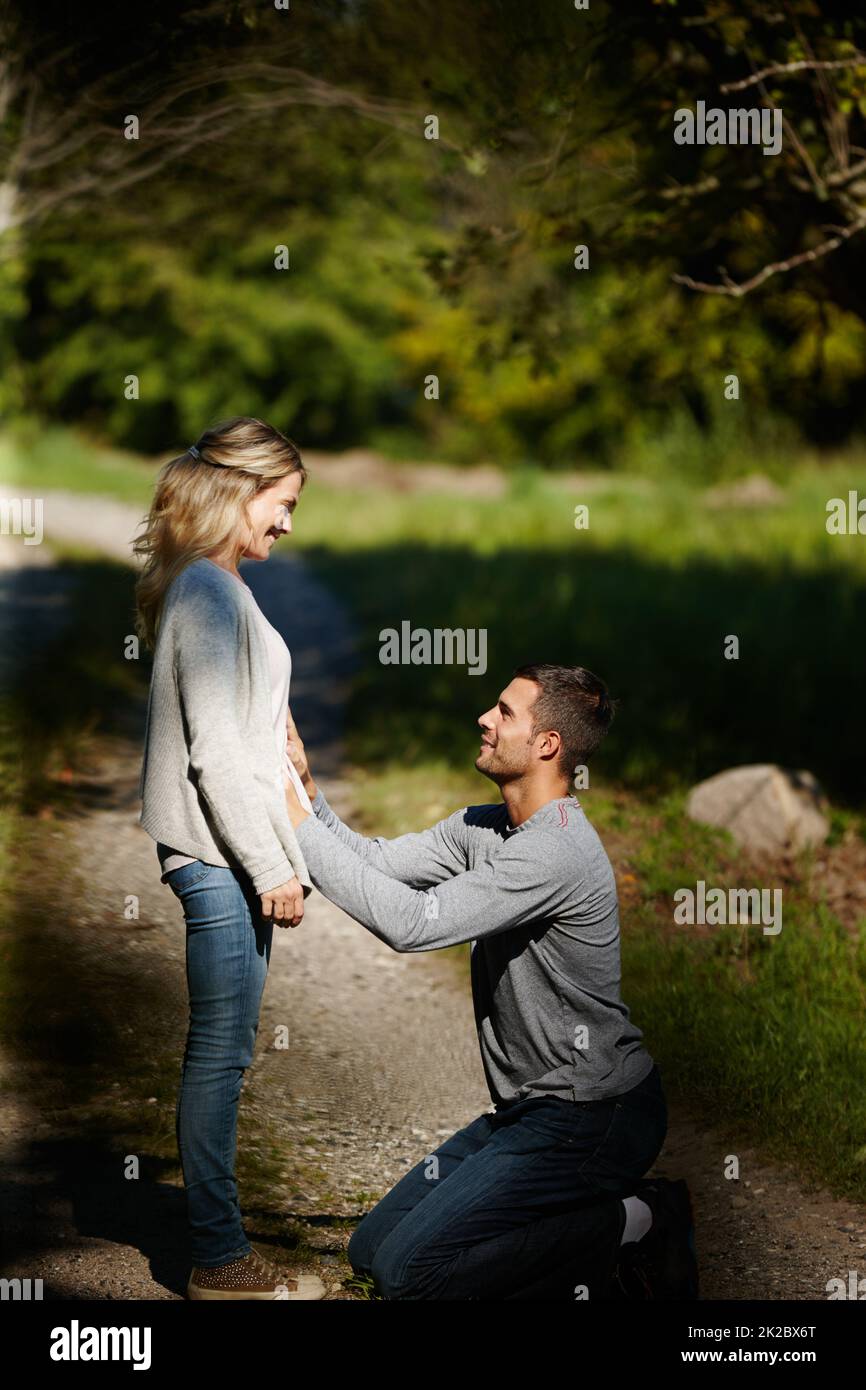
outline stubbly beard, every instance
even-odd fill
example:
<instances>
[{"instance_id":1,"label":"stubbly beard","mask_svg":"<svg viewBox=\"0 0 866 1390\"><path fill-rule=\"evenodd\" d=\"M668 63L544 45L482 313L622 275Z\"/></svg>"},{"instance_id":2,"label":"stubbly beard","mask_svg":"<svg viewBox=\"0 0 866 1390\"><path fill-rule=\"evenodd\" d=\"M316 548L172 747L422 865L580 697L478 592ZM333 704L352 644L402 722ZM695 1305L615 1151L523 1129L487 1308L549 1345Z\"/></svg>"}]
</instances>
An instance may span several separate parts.
<instances>
[{"instance_id":1,"label":"stubbly beard","mask_svg":"<svg viewBox=\"0 0 866 1390\"><path fill-rule=\"evenodd\" d=\"M497 756L495 752L493 756L480 763L476 759L476 770L500 787L525 775L527 768L527 763L518 764L516 760L512 762Z\"/></svg>"},{"instance_id":2,"label":"stubbly beard","mask_svg":"<svg viewBox=\"0 0 866 1390\"><path fill-rule=\"evenodd\" d=\"M492 771L482 765L480 767L476 759L476 770L483 775L496 784L499 785L499 781L495 771Z\"/></svg>"}]
</instances>

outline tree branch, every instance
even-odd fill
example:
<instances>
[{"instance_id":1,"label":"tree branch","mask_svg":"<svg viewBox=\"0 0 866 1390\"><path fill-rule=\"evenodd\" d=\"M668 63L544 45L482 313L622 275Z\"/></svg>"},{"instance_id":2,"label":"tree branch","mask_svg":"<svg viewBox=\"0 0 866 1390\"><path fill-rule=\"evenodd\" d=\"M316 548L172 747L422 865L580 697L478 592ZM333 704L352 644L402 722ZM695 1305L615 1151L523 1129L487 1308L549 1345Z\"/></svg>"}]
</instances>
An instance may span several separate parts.
<instances>
[{"instance_id":1,"label":"tree branch","mask_svg":"<svg viewBox=\"0 0 866 1390\"><path fill-rule=\"evenodd\" d=\"M745 282L736 283L720 268L724 283L718 284L697 281L687 276L675 274L671 277L674 282L699 292L736 297L742 297L774 275L788 272L803 264L820 259L834 250L866 227L866 214L861 214L859 220L846 228L839 229L838 234L812 249L784 260L766 265L762 270Z\"/></svg>"},{"instance_id":2,"label":"tree branch","mask_svg":"<svg viewBox=\"0 0 866 1390\"><path fill-rule=\"evenodd\" d=\"M0 175L6 191L0 232L36 222L48 212L65 204L78 205L86 195L108 196L151 177L192 150L228 136L257 119L291 107L349 110L398 134L420 137L423 111L403 101L380 98L335 85L305 71L252 57L212 72L187 74L153 96L127 96L124 110L140 117L141 140L126 141L119 122L112 122L107 113L118 106L105 85L83 92L79 103L62 112L39 103L35 84L27 91L20 135ZM221 87L221 93L190 111L184 108L190 96L211 87ZM440 145L462 154L461 144L440 132ZM64 174L54 182L30 176L49 173L58 165ZM85 167L72 167L75 154L88 157Z\"/></svg>"},{"instance_id":3,"label":"tree branch","mask_svg":"<svg viewBox=\"0 0 866 1390\"><path fill-rule=\"evenodd\" d=\"M769 66L740 81L721 85L719 89L722 93L741 91L760 82L766 77L803 71L826 71L836 69L866 66L866 55L859 54L855 57L829 61L803 60L785 64L778 64Z\"/></svg>"}]
</instances>

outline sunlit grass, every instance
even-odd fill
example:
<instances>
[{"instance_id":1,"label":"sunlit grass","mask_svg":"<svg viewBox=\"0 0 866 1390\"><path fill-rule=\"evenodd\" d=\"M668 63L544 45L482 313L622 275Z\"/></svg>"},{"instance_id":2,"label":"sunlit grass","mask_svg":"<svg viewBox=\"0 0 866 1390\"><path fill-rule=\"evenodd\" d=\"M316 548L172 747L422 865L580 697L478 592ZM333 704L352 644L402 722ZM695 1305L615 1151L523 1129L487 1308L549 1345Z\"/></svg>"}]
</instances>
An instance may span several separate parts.
<instances>
[{"instance_id":1,"label":"sunlit grass","mask_svg":"<svg viewBox=\"0 0 866 1390\"><path fill-rule=\"evenodd\" d=\"M100 493L139 505L148 502L158 467L156 460L144 459L126 452L98 446L78 433L61 427L38 428L29 425L24 433L7 431L0 433L0 485L27 488L29 495L39 496L41 490L54 489L87 493Z\"/></svg>"}]
</instances>

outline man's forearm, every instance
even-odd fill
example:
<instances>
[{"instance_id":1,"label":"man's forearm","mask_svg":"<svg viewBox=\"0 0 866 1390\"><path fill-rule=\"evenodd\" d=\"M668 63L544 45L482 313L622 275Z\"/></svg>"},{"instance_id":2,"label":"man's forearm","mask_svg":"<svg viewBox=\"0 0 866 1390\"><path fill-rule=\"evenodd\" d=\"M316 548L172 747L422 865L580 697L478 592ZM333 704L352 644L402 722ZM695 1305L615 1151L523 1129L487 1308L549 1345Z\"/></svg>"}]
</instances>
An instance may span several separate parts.
<instances>
[{"instance_id":1,"label":"man's forearm","mask_svg":"<svg viewBox=\"0 0 866 1390\"><path fill-rule=\"evenodd\" d=\"M475 869L458 872L425 892L389 877L333 836L319 819L306 814L296 832L313 884L338 906L395 950L409 952L426 951L487 936L533 921L546 921L559 907L572 886L561 874L551 873L551 848L542 837L516 836L494 860L481 862Z\"/></svg>"},{"instance_id":2,"label":"man's forearm","mask_svg":"<svg viewBox=\"0 0 866 1390\"><path fill-rule=\"evenodd\" d=\"M375 868L340 838L335 838L322 820L308 814L297 825L297 834L310 848L318 874L308 865L318 889L367 929L397 951L425 951L466 939L452 926L453 937L439 931L436 921L429 921L430 901L427 894L408 887Z\"/></svg>"},{"instance_id":3,"label":"man's forearm","mask_svg":"<svg viewBox=\"0 0 866 1390\"><path fill-rule=\"evenodd\" d=\"M464 809L425 831L405 834L390 841L381 837L367 838L347 826L332 809L320 789L316 788L316 795L311 800L314 819L341 843L366 862L387 876L417 887L425 887L441 882L455 874L464 872L467 866L467 853L461 837ZM290 816L296 829L308 813L302 812L296 796L287 789L287 800Z\"/></svg>"},{"instance_id":4,"label":"man's forearm","mask_svg":"<svg viewBox=\"0 0 866 1390\"><path fill-rule=\"evenodd\" d=\"M343 822L327 801L320 789L314 786L314 792L307 789L316 819L352 850L366 859L375 858L377 849L375 841L355 831Z\"/></svg>"}]
</instances>

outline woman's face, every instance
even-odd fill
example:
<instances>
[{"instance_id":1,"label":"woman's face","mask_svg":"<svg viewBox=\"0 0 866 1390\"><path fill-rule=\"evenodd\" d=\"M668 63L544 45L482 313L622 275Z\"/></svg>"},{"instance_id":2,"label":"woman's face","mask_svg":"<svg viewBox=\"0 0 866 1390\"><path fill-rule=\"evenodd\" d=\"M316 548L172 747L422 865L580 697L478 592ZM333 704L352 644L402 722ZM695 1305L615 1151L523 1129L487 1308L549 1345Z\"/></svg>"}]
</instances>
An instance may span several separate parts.
<instances>
[{"instance_id":1,"label":"woman's face","mask_svg":"<svg viewBox=\"0 0 866 1390\"><path fill-rule=\"evenodd\" d=\"M252 530L250 539L242 554L245 558L262 560L267 559L273 546L282 534L292 532L292 516L298 501L302 480L300 472L294 472L277 481L256 496L247 508Z\"/></svg>"}]
</instances>

